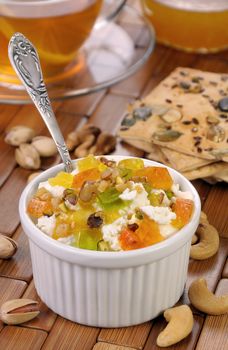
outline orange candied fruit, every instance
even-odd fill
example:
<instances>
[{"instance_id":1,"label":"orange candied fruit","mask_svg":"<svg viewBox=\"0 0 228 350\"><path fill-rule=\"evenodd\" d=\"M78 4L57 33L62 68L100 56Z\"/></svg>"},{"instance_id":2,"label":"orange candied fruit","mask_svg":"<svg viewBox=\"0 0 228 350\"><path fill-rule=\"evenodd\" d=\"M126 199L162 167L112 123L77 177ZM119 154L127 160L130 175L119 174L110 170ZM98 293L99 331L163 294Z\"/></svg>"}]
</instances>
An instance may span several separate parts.
<instances>
[{"instance_id":1,"label":"orange candied fruit","mask_svg":"<svg viewBox=\"0 0 228 350\"><path fill-rule=\"evenodd\" d=\"M145 216L143 220L139 222L139 227L136 231L142 242L144 247L152 245L161 241L165 239L164 238L160 233L159 226L155 221L150 219L146 216Z\"/></svg>"},{"instance_id":2,"label":"orange candied fruit","mask_svg":"<svg viewBox=\"0 0 228 350\"><path fill-rule=\"evenodd\" d=\"M43 201L37 198L33 198L29 201L28 208L28 213L32 216L36 218L38 218L44 215L52 215L53 210L52 205L50 201Z\"/></svg>"},{"instance_id":3,"label":"orange candied fruit","mask_svg":"<svg viewBox=\"0 0 228 350\"><path fill-rule=\"evenodd\" d=\"M85 170L80 172L74 176L72 186L73 188L80 189L85 181L95 181L99 179L100 179L100 171L96 168L90 168L92 169Z\"/></svg>"},{"instance_id":4,"label":"orange candied fruit","mask_svg":"<svg viewBox=\"0 0 228 350\"><path fill-rule=\"evenodd\" d=\"M172 207L174 212L176 213L176 219L172 220L172 225L178 228L179 229L186 225L190 220L193 211L193 207L194 205L192 200L180 198L177 198L175 202Z\"/></svg>"},{"instance_id":5,"label":"orange candied fruit","mask_svg":"<svg viewBox=\"0 0 228 350\"><path fill-rule=\"evenodd\" d=\"M148 182L153 188L158 189L168 190L172 187L173 181L167 169L163 167L146 167L142 169L136 170L135 175L138 176L142 177L146 177Z\"/></svg>"},{"instance_id":6,"label":"orange candied fruit","mask_svg":"<svg viewBox=\"0 0 228 350\"><path fill-rule=\"evenodd\" d=\"M142 243L136 232L134 232L131 230L127 228L125 228L120 234L119 240L121 248L124 250L129 250L138 249L143 247Z\"/></svg>"},{"instance_id":7,"label":"orange candied fruit","mask_svg":"<svg viewBox=\"0 0 228 350\"><path fill-rule=\"evenodd\" d=\"M154 221L146 217L144 217L144 218L139 224L139 225L138 229L134 232L128 228L125 228L121 233L119 239L121 248L124 250L129 250L141 248L149 246L164 240L164 238L160 233L158 224Z\"/></svg>"}]
</instances>

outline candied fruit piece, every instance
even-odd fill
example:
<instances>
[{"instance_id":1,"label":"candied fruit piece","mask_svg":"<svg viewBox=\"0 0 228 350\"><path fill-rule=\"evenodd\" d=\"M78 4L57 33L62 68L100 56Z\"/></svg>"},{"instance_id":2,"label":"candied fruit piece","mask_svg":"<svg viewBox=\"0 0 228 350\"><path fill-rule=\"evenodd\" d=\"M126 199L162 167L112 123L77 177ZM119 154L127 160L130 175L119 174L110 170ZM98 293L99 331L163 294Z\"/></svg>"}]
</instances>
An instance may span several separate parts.
<instances>
[{"instance_id":1,"label":"candied fruit piece","mask_svg":"<svg viewBox=\"0 0 228 350\"><path fill-rule=\"evenodd\" d=\"M159 193L151 192L148 196L149 201L152 206L161 206L164 198L164 193L160 192Z\"/></svg>"},{"instance_id":2,"label":"candied fruit piece","mask_svg":"<svg viewBox=\"0 0 228 350\"><path fill-rule=\"evenodd\" d=\"M79 160L78 161L77 166L78 164L78 169L80 172L83 171L90 169L96 168L100 171L102 172L103 171L108 168L107 167L107 166L100 161L100 160L96 158L92 155L89 155L83 159Z\"/></svg>"},{"instance_id":3,"label":"candied fruit piece","mask_svg":"<svg viewBox=\"0 0 228 350\"><path fill-rule=\"evenodd\" d=\"M52 215L53 211L53 209L50 201L43 201L37 198L33 198L29 201L28 208L28 213L32 216L36 218L38 218L44 215Z\"/></svg>"},{"instance_id":4,"label":"candied fruit piece","mask_svg":"<svg viewBox=\"0 0 228 350\"><path fill-rule=\"evenodd\" d=\"M156 222L145 217L142 221L138 222L139 228L135 231L133 231L128 228L125 228L121 233L119 239L121 248L124 250L129 250L141 248L146 247L164 240L164 238L160 233L158 224Z\"/></svg>"},{"instance_id":5,"label":"candied fruit piece","mask_svg":"<svg viewBox=\"0 0 228 350\"><path fill-rule=\"evenodd\" d=\"M148 182L153 188L158 189L168 190L172 187L173 181L167 169L168 168L160 167L145 167L144 169L140 169L135 171L135 176L144 177L146 177Z\"/></svg>"},{"instance_id":6,"label":"candied fruit piece","mask_svg":"<svg viewBox=\"0 0 228 350\"><path fill-rule=\"evenodd\" d=\"M49 179L48 181L51 186L62 186L66 188L70 188L72 187L73 175L65 172L60 172L54 177Z\"/></svg>"},{"instance_id":7,"label":"candied fruit piece","mask_svg":"<svg viewBox=\"0 0 228 350\"><path fill-rule=\"evenodd\" d=\"M136 232L134 232L131 230L127 228L125 228L120 234L119 239L120 245L123 250L129 250L138 249L143 247L142 243L139 237Z\"/></svg>"},{"instance_id":8,"label":"candied fruit piece","mask_svg":"<svg viewBox=\"0 0 228 350\"><path fill-rule=\"evenodd\" d=\"M100 230L94 229L82 229L84 230L80 230L76 235L75 233L75 241L73 244L73 245L82 249L93 250L97 250L98 242L101 240L102 236Z\"/></svg>"},{"instance_id":9,"label":"candied fruit piece","mask_svg":"<svg viewBox=\"0 0 228 350\"><path fill-rule=\"evenodd\" d=\"M133 170L143 169L144 167L144 163L142 159L138 158L131 158L127 159L124 159L119 162L118 165L119 168L125 168Z\"/></svg>"},{"instance_id":10,"label":"candied fruit piece","mask_svg":"<svg viewBox=\"0 0 228 350\"><path fill-rule=\"evenodd\" d=\"M139 228L135 231L139 237L143 245L143 247L146 247L152 245L161 241L165 239L164 238L160 233L159 226L154 220L152 220L145 216L143 220L139 221Z\"/></svg>"},{"instance_id":11,"label":"candied fruit piece","mask_svg":"<svg viewBox=\"0 0 228 350\"><path fill-rule=\"evenodd\" d=\"M190 220L193 211L193 207L194 205L192 200L180 198L177 198L175 202L172 207L173 210L176 214L176 219L172 220L172 225L180 229L181 228L187 224Z\"/></svg>"},{"instance_id":12,"label":"candied fruit piece","mask_svg":"<svg viewBox=\"0 0 228 350\"><path fill-rule=\"evenodd\" d=\"M79 172L78 174L74 175L73 180L72 187L77 189L81 188L81 187L85 181L95 181L99 179L100 179L100 171L96 168L92 168Z\"/></svg>"},{"instance_id":13,"label":"candied fruit piece","mask_svg":"<svg viewBox=\"0 0 228 350\"><path fill-rule=\"evenodd\" d=\"M98 194L98 199L99 197L100 202L102 205L109 204L116 202L119 198L120 193L115 189L115 188L111 187L109 188L103 192Z\"/></svg>"}]
</instances>

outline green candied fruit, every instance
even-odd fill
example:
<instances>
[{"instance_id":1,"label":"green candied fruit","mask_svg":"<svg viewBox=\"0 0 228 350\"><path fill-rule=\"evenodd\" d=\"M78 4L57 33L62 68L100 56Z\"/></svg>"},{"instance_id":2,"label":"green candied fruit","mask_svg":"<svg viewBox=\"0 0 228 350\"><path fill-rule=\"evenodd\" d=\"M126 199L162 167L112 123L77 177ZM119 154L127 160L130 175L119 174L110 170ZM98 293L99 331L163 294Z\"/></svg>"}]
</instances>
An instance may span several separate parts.
<instances>
[{"instance_id":1,"label":"green candied fruit","mask_svg":"<svg viewBox=\"0 0 228 350\"><path fill-rule=\"evenodd\" d=\"M151 192L148 196L148 198L150 202L151 205L154 206L161 206L164 196L164 193L160 192L161 193L157 193Z\"/></svg>"},{"instance_id":2,"label":"green candied fruit","mask_svg":"<svg viewBox=\"0 0 228 350\"><path fill-rule=\"evenodd\" d=\"M130 159L125 159L121 160L118 164L118 168L125 168L133 170L137 170L145 168L144 167L144 163L142 159L138 158L128 158Z\"/></svg>"},{"instance_id":3,"label":"green candied fruit","mask_svg":"<svg viewBox=\"0 0 228 350\"><path fill-rule=\"evenodd\" d=\"M119 173L121 178L127 181L131 179L133 175L133 171L131 169L125 168L119 168Z\"/></svg>"},{"instance_id":4,"label":"green candied fruit","mask_svg":"<svg viewBox=\"0 0 228 350\"><path fill-rule=\"evenodd\" d=\"M166 195L168 198L169 199L171 199L174 195L174 194L170 189L169 191L165 191Z\"/></svg>"},{"instance_id":5,"label":"green candied fruit","mask_svg":"<svg viewBox=\"0 0 228 350\"><path fill-rule=\"evenodd\" d=\"M97 247L98 243L101 239L101 233L99 234L98 232L94 233L90 230L82 229L76 234L75 235L75 239L71 246L74 246L82 249L93 250L97 250Z\"/></svg>"},{"instance_id":6,"label":"green candied fruit","mask_svg":"<svg viewBox=\"0 0 228 350\"><path fill-rule=\"evenodd\" d=\"M105 240L100 240L97 244L97 250L100 251L111 251L111 249L108 243L109 242L103 241Z\"/></svg>"},{"instance_id":7,"label":"green candied fruit","mask_svg":"<svg viewBox=\"0 0 228 350\"><path fill-rule=\"evenodd\" d=\"M110 204L116 202L119 198L120 193L114 188L112 187L110 188L109 188L103 192L98 194L98 198L102 206L103 205Z\"/></svg>"},{"instance_id":8,"label":"green candied fruit","mask_svg":"<svg viewBox=\"0 0 228 350\"><path fill-rule=\"evenodd\" d=\"M149 194L151 193L152 187L149 183L145 182L143 182L143 186L146 192Z\"/></svg>"}]
</instances>

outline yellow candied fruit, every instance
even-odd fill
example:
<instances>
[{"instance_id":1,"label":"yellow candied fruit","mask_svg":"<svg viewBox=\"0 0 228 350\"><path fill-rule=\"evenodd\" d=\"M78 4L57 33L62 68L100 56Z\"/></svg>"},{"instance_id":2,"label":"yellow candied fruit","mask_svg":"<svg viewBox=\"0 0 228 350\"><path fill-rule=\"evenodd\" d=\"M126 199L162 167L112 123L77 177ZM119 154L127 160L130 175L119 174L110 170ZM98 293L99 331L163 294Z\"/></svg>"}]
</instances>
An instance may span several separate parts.
<instances>
[{"instance_id":1,"label":"yellow candied fruit","mask_svg":"<svg viewBox=\"0 0 228 350\"><path fill-rule=\"evenodd\" d=\"M125 168L133 170L143 169L144 167L144 163L142 159L138 158L127 158L129 159L124 159L119 162L118 165L119 168Z\"/></svg>"},{"instance_id":2,"label":"yellow candied fruit","mask_svg":"<svg viewBox=\"0 0 228 350\"><path fill-rule=\"evenodd\" d=\"M101 172L107 169L107 166L101 162L96 158L92 155L89 155L83 159L78 161L78 169L80 172L83 171L94 168L99 168L97 169Z\"/></svg>"},{"instance_id":3,"label":"yellow candied fruit","mask_svg":"<svg viewBox=\"0 0 228 350\"><path fill-rule=\"evenodd\" d=\"M73 179L73 175L65 172L60 172L54 177L49 179L48 181L51 186L62 186L66 188L71 188L72 186Z\"/></svg>"}]
</instances>

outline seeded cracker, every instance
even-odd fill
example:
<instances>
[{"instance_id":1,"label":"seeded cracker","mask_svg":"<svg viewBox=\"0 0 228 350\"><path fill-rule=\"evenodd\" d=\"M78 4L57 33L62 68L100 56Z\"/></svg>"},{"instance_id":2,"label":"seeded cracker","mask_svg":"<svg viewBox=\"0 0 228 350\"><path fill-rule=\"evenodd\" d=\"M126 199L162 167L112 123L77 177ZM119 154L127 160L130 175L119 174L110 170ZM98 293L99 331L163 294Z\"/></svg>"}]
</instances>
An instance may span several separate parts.
<instances>
[{"instance_id":1,"label":"seeded cracker","mask_svg":"<svg viewBox=\"0 0 228 350\"><path fill-rule=\"evenodd\" d=\"M212 73L186 68L178 68L164 80L142 101L138 101L132 106L130 111L123 121L119 135L123 140L144 150L148 152L153 152L153 144L159 145L162 152L172 165L179 170L185 171L189 171L216 161L221 161L228 162L228 75ZM186 160L182 154L187 155Z\"/></svg>"}]
</instances>

